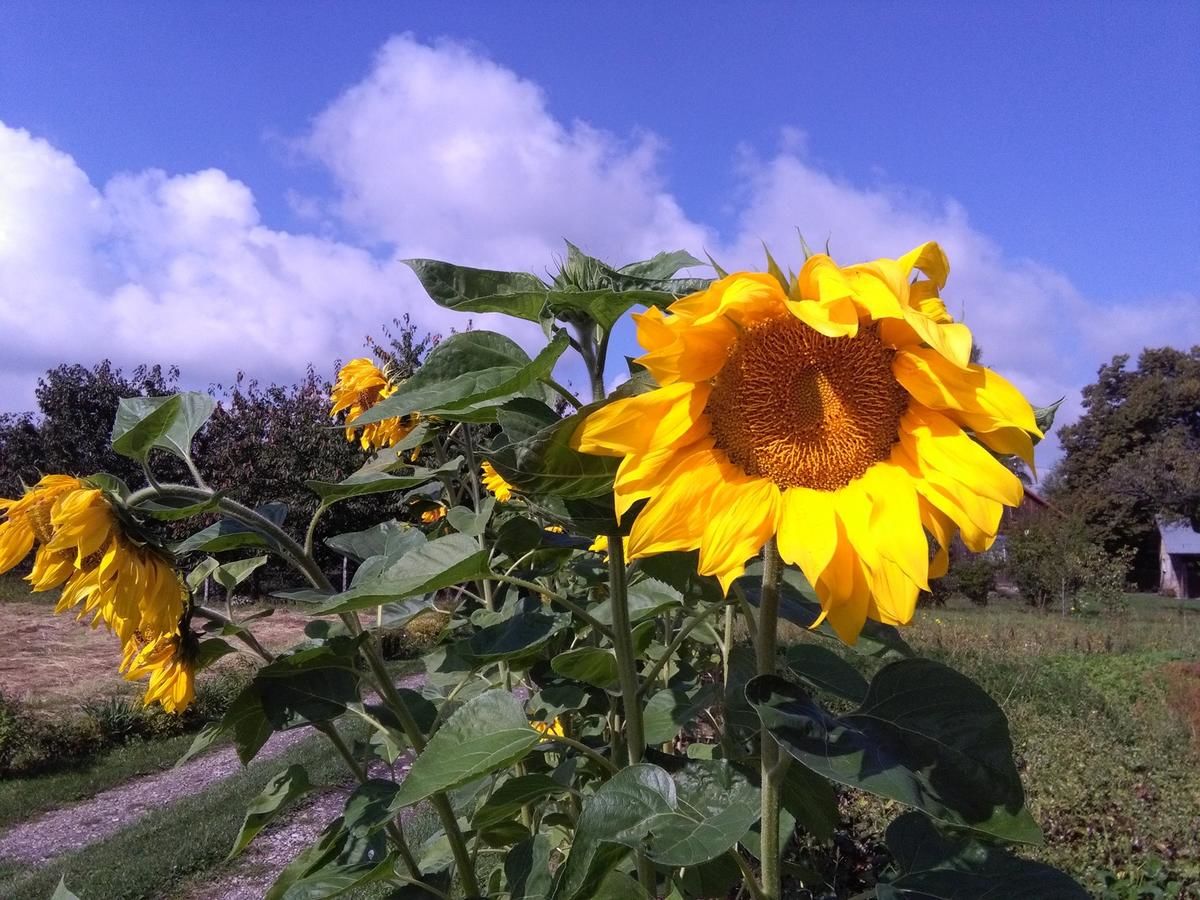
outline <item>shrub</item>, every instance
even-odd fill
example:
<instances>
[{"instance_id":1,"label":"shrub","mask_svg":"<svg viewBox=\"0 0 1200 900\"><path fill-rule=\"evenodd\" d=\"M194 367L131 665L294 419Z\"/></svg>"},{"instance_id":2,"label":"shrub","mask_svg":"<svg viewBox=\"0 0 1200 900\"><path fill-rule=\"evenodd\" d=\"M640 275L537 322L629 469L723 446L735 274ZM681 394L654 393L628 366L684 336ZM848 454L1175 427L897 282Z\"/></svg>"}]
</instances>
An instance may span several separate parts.
<instances>
[{"instance_id":1,"label":"shrub","mask_svg":"<svg viewBox=\"0 0 1200 900\"><path fill-rule=\"evenodd\" d=\"M996 579L996 566L991 560L983 556L973 556L959 559L955 563L952 572L948 573L954 580L953 587L973 603L980 606L986 606L991 592L995 589Z\"/></svg>"},{"instance_id":2,"label":"shrub","mask_svg":"<svg viewBox=\"0 0 1200 900\"><path fill-rule=\"evenodd\" d=\"M1189 729L1194 748L1200 753L1200 662L1171 664L1165 667L1167 686L1167 701L1172 710L1182 719Z\"/></svg>"}]
</instances>

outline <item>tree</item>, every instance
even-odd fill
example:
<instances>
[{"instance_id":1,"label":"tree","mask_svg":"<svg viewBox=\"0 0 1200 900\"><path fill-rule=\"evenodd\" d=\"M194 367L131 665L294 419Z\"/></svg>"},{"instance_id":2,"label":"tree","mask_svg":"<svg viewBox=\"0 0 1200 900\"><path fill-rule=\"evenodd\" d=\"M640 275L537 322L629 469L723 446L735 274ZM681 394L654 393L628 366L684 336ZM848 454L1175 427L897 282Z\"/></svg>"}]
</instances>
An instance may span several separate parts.
<instances>
[{"instance_id":1,"label":"tree","mask_svg":"<svg viewBox=\"0 0 1200 900\"><path fill-rule=\"evenodd\" d=\"M1156 518L1163 515L1195 519L1200 516L1200 345L1186 352L1170 348L1146 349L1140 354L1136 370L1128 370L1129 355L1120 355L1099 369L1097 381L1083 389L1084 413L1077 422L1058 430L1064 454L1055 472L1055 501L1059 506L1078 515L1108 553L1132 551L1132 576L1141 587L1154 587L1158 575Z\"/></svg>"},{"instance_id":2,"label":"tree","mask_svg":"<svg viewBox=\"0 0 1200 900\"><path fill-rule=\"evenodd\" d=\"M110 445L112 425L120 399L129 397L169 395L178 389L179 368L156 365L139 365L127 376L107 359L89 368L78 364L56 366L40 378L35 392L40 415L25 414L0 416L0 496L18 496L22 484L36 481L41 471L81 475L104 471L135 482L142 478L137 463L112 452Z\"/></svg>"}]
</instances>

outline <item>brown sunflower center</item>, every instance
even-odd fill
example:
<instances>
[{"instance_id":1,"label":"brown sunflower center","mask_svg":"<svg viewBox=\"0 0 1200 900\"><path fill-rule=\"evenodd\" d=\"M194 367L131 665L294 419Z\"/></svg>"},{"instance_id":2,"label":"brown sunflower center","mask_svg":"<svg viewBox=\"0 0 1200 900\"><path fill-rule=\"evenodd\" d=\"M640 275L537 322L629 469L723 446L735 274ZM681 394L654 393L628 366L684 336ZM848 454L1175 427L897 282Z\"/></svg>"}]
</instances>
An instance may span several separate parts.
<instances>
[{"instance_id":1,"label":"brown sunflower center","mask_svg":"<svg viewBox=\"0 0 1200 900\"><path fill-rule=\"evenodd\" d=\"M716 445L749 475L767 478L782 487L800 486L822 490L836 490L864 474L871 465L887 458L898 436L899 419L907 407L907 395L890 370L894 352L883 345L875 328L862 328L856 337L829 338L788 315L743 331L718 376L706 407Z\"/></svg>"}]
</instances>

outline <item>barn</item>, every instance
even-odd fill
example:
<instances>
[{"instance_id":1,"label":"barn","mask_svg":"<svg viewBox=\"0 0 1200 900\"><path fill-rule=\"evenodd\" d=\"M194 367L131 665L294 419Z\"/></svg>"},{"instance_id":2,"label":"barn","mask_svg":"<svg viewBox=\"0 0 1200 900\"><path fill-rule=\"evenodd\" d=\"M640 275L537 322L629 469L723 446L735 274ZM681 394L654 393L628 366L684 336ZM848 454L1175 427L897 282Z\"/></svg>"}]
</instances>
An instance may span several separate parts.
<instances>
[{"instance_id":1,"label":"barn","mask_svg":"<svg viewBox=\"0 0 1200 900\"><path fill-rule=\"evenodd\" d=\"M1200 597L1200 534L1186 522L1172 523L1160 521L1158 525L1160 536L1160 593L1180 598L1191 598Z\"/></svg>"}]
</instances>

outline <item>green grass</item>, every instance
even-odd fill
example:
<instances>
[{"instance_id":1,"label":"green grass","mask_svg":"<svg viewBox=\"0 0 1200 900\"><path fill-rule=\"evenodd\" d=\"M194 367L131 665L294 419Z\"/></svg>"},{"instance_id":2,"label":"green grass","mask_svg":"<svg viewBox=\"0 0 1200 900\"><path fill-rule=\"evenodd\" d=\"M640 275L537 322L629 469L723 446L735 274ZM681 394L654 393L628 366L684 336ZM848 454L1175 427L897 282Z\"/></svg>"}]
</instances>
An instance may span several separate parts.
<instances>
[{"instance_id":1,"label":"green grass","mask_svg":"<svg viewBox=\"0 0 1200 900\"><path fill-rule=\"evenodd\" d=\"M1029 611L1018 603L1004 602L982 609L968 606L922 610L905 636L920 654L946 662L978 682L999 702L1008 717L1029 806L1045 833L1045 846L1023 852L1071 872L1099 897L1135 899L1141 879L1164 887L1171 878L1200 885L1200 764L1185 725L1168 707L1163 668L1173 661L1200 657L1200 619L1196 604L1147 595L1132 598L1127 613L1114 617L1068 618ZM854 799L852 829L869 843L900 810L882 801ZM1159 859L1165 862L1165 872L1149 877Z\"/></svg>"},{"instance_id":2,"label":"green grass","mask_svg":"<svg viewBox=\"0 0 1200 900\"><path fill-rule=\"evenodd\" d=\"M117 747L71 770L33 777L0 780L0 827L31 818L39 813L87 798L139 776L158 772L169 768L181 757L193 740L193 735L182 735L162 740L133 742Z\"/></svg>"},{"instance_id":3,"label":"green grass","mask_svg":"<svg viewBox=\"0 0 1200 900\"><path fill-rule=\"evenodd\" d=\"M274 759L253 762L242 771L199 794L182 798L171 806L156 811L105 840L59 858L38 869L0 872L0 895L8 900L46 900L61 877L84 900L131 900L168 895L189 877L219 869L240 828L247 804L274 774L294 763L304 765L315 783L340 782L345 776L344 764L323 737L314 735Z\"/></svg>"}]
</instances>

